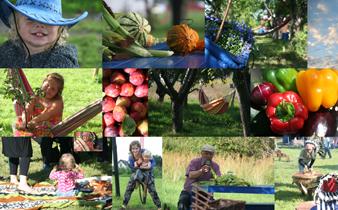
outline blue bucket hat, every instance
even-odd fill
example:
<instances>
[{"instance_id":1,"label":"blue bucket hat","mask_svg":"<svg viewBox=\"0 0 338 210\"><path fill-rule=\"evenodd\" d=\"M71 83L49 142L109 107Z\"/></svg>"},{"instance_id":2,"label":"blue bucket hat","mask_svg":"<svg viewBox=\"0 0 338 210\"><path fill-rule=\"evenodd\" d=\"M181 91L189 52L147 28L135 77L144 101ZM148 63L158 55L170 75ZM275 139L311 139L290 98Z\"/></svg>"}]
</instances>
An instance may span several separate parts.
<instances>
[{"instance_id":1,"label":"blue bucket hat","mask_svg":"<svg viewBox=\"0 0 338 210\"><path fill-rule=\"evenodd\" d=\"M78 17L74 18L67 19L62 17L62 7L61 0L17 0L15 5L8 0L0 0L0 18L9 28L10 26L8 19L11 13L14 11L18 12L23 15L33 20L47 25L58 26L64 26L71 27L76 24L80 21L87 17L88 13L89 12L85 12Z\"/></svg>"}]
</instances>

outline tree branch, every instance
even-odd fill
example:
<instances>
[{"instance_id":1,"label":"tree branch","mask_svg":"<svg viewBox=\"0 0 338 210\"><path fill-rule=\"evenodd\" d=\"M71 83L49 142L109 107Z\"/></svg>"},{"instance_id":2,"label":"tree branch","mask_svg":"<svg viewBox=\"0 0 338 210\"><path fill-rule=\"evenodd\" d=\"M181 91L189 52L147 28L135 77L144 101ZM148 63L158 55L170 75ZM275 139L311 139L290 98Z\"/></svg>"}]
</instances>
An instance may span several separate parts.
<instances>
[{"instance_id":1,"label":"tree branch","mask_svg":"<svg viewBox=\"0 0 338 210\"><path fill-rule=\"evenodd\" d=\"M185 77L182 83L182 85L179 90L178 93L179 94L178 97L183 100L189 92L195 81L195 79L198 73L198 70L194 69L188 69L186 73Z\"/></svg>"}]
</instances>

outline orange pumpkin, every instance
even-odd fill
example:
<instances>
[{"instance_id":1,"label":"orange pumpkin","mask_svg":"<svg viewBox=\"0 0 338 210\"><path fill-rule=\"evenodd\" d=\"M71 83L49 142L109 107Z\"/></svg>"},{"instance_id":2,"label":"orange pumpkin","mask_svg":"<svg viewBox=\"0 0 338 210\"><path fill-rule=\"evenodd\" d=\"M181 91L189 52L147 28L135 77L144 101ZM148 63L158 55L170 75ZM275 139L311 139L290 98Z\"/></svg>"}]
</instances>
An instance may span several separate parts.
<instances>
[{"instance_id":1,"label":"orange pumpkin","mask_svg":"<svg viewBox=\"0 0 338 210\"><path fill-rule=\"evenodd\" d=\"M193 51L197 46L198 40L199 42L199 37L197 32L185 24L181 24L179 25L175 25L168 31L167 36L167 43L171 50L172 50L176 53L179 53L184 55L189 53Z\"/></svg>"}]
</instances>

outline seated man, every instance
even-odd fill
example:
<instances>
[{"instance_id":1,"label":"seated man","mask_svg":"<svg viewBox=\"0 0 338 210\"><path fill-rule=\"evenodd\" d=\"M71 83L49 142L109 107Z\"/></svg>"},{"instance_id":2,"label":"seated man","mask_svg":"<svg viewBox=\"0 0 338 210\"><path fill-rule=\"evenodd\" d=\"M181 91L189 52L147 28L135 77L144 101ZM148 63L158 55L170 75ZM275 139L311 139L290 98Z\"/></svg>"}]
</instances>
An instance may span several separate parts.
<instances>
[{"instance_id":1,"label":"seated man","mask_svg":"<svg viewBox=\"0 0 338 210\"><path fill-rule=\"evenodd\" d=\"M179 198L178 205L178 210L186 210L190 208L192 201L192 184L196 182L203 181L209 181L213 176L212 169L217 176L221 176L219 165L212 160L215 153L215 148L210 145L204 145L201 150L201 157L191 160L187 168L186 173L186 178L184 188L181 193Z\"/></svg>"}]
</instances>

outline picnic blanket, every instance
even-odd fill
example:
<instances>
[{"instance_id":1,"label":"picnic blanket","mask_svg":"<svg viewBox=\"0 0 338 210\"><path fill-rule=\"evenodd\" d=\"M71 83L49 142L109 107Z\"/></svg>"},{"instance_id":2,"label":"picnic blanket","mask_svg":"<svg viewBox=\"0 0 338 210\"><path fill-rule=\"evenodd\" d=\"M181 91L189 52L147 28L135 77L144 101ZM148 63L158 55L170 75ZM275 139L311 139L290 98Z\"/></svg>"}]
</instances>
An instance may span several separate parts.
<instances>
[{"instance_id":1,"label":"picnic blanket","mask_svg":"<svg viewBox=\"0 0 338 210\"><path fill-rule=\"evenodd\" d=\"M35 192L34 194L26 194L18 190L16 185L11 184L7 182L0 182L0 209L8 210L11 209L21 209L32 210L44 208L63 208L71 206L90 206L102 209L106 207L111 205L112 200L111 185L111 179L106 180L96 177L89 178L78 180L78 190L80 191L77 196L67 197L56 197L56 189L54 185L49 183L44 182L38 183L32 186Z\"/></svg>"}]
</instances>

